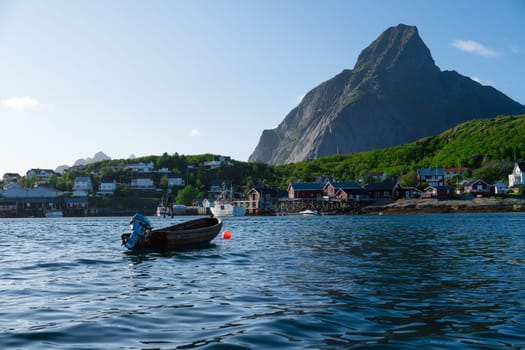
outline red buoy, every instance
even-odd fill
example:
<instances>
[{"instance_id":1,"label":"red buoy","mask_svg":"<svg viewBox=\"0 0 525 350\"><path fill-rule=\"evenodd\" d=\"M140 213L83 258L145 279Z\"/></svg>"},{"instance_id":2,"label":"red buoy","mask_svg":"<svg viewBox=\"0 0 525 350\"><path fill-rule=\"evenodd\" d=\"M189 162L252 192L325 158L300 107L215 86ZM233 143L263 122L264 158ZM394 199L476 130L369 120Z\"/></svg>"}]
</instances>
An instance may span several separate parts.
<instances>
[{"instance_id":1,"label":"red buoy","mask_svg":"<svg viewBox=\"0 0 525 350\"><path fill-rule=\"evenodd\" d=\"M224 239L231 239L231 232L228 230L227 230L223 232L222 237Z\"/></svg>"}]
</instances>

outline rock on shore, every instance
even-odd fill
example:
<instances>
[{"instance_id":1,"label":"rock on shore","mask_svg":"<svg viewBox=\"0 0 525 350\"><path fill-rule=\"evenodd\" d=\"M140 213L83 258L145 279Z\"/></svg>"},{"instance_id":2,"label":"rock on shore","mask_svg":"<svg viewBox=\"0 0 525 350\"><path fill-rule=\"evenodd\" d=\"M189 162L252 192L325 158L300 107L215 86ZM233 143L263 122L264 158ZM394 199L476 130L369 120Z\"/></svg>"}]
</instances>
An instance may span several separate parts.
<instances>
[{"instance_id":1,"label":"rock on shore","mask_svg":"<svg viewBox=\"0 0 525 350\"><path fill-rule=\"evenodd\" d=\"M490 212L525 212L525 198L474 198L473 199L457 200L421 199L402 199L389 203L372 205L362 208L362 213L367 214L390 213L463 213Z\"/></svg>"}]
</instances>

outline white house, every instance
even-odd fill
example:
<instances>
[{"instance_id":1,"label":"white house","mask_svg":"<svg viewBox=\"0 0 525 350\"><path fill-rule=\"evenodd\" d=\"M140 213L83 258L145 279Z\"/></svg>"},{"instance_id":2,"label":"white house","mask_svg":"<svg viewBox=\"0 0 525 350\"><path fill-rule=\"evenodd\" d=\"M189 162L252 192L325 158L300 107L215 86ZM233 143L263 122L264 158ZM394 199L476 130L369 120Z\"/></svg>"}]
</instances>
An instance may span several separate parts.
<instances>
[{"instance_id":1,"label":"white house","mask_svg":"<svg viewBox=\"0 0 525 350\"><path fill-rule=\"evenodd\" d=\"M16 182L20 177L21 176L17 173L5 173L3 176L3 181L6 183Z\"/></svg>"},{"instance_id":2,"label":"white house","mask_svg":"<svg viewBox=\"0 0 525 350\"><path fill-rule=\"evenodd\" d=\"M99 191L96 193L103 195L113 195L115 191L117 186L116 184L116 180L112 179L112 180L107 179L101 181L99 187Z\"/></svg>"},{"instance_id":3,"label":"white house","mask_svg":"<svg viewBox=\"0 0 525 350\"><path fill-rule=\"evenodd\" d=\"M525 180L524 176L525 168L525 162L516 162L513 169L512 174L509 175L509 187L520 186L521 186L525 185Z\"/></svg>"},{"instance_id":4,"label":"white house","mask_svg":"<svg viewBox=\"0 0 525 350\"><path fill-rule=\"evenodd\" d=\"M208 167L212 169L220 167L223 162L226 166L232 166L233 164L231 160L231 157L227 156L217 156L211 161L205 161L202 166Z\"/></svg>"},{"instance_id":5,"label":"white house","mask_svg":"<svg viewBox=\"0 0 525 350\"><path fill-rule=\"evenodd\" d=\"M154 184L150 174L146 173L139 173L131 180L130 187L134 189L152 189L154 188Z\"/></svg>"},{"instance_id":6,"label":"white house","mask_svg":"<svg viewBox=\"0 0 525 350\"><path fill-rule=\"evenodd\" d=\"M172 174L168 174L168 185L169 187L178 186L183 186L185 185L185 181L183 179L181 174L170 173Z\"/></svg>"},{"instance_id":7,"label":"white house","mask_svg":"<svg viewBox=\"0 0 525 350\"><path fill-rule=\"evenodd\" d=\"M82 176L84 177L76 177L74 180L73 191L82 191L89 192L93 190L93 186L92 183L91 178L87 176Z\"/></svg>"},{"instance_id":8,"label":"white house","mask_svg":"<svg viewBox=\"0 0 525 350\"><path fill-rule=\"evenodd\" d=\"M33 177L35 178L37 183L46 183L50 180L49 179L51 176L56 174L53 170L49 169L44 169L35 168L28 170L26 173L27 178L31 178Z\"/></svg>"},{"instance_id":9,"label":"white house","mask_svg":"<svg viewBox=\"0 0 525 350\"><path fill-rule=\"evenodd\" d=\"M128 169L134 172L144 173L148 173L153 171L154 167L154 163L152 161L146 164L142 162L134 164L131 164L127 165L125 169Z\"/></svg>"}]
</instances>

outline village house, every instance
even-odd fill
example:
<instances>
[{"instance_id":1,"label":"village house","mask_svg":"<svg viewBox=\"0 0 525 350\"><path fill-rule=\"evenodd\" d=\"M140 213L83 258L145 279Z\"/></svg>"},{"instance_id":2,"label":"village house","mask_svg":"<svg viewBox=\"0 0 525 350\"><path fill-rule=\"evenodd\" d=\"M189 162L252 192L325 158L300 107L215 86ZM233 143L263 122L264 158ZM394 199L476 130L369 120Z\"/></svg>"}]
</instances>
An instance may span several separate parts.
<instances>
[{"instance_id":1,"label":"village house","mask_svg":"<svg viewBox=\"0 0 525 350\"><path fill-rule=\"evenodd\" d=\"M525 169L525 162L516 162L513 169L512 174L508 175L509 183L509 188L511 187L524 186L525 184L525 179L524 175Z\"/></svg>"},{"instance_id":2,"label":"village house","mask_svg":"<svg viewBox=\"0 0 525 350\"><path fill-rule=\"evenodd\" d=\"M213 160L211 161L204 161L202 165L211 169L215 169L220 167L222 163L227 166L232 166L233 164L231 160L231 157L227 156L215 156Z\"/></svg>"},{"instance_id":3,"label":"village house","mask_svg":"<svg viewBox=\"0 0 525 350\"><path fill-rule=\"evenodd\" d=\"M133 172L144 173L151 173L154 168L154 164L151 160L148 164L141 162L133 164L128 164L125 168L125 170L129 170Z\"/></svg>"},{"instance_id":4,"label":"village house","mask_svg":"<svg viewBox=\"0 0 525 350\"><path fill-rule=\"evenodd\" d=\"M168 176L168 187L179 186L184 186L185 184L185 182L180 173L169 173Z\"/></svg>"},{"instance_id":5,"label":"village house","mask_svg":"<svg viewBox=\"0 0 525 350\"><path fill-rule=\"evenodd\" d=\"M487 196L491 194L491 186L487 183L485 181L481 180L477 179L479 180L470 181L466 182L464 186L464 193L471 194L477 196Z\"/></svg>"},{"instance_id":6,"label":"village house","mask_svg":"<svg viewBox=\"0 0 525 350\"><path fill-rule=\"evenodd\" d=\"M84 191L89 192L93 190L93 187L92 182L90 177L86 176L84 177L75 177L73 187L73 191Z\"/></svg>"},{"instance_id":7,"label":"village house","mask_svg":"<svg viewBox=\"0 0 525 350\"><path fill-rule=\"evenodd\" d=\"M423 199L428 199L432 198L439 199L445 199L453 197L454 193L454 188L450 186L428 186L421 195L422 200Z\"/></svg>"},{"instance_id":8,"label":"village house","mask_svg":"<svg viewBox=\"0 0 525 350\"><path fill-rule=\"evenodd\" d=\"M451 180L454 176L461 177L463 176L468 169L469 168L463 167L457 167L453 168L444 168L444 177L445 181L447 181Z\"/></svg>"},{"instance_id":9,"label":"village house","mask_svg":"<svg viewBox=\"0 0 525 350\"><path fill-rule=\"evenodd\" d=\"M116 181L115 179L102 179L99 185L99 189L97 193L97 194L104 195L113 195L116 190L117 186Z\"/></svg>"},{"instance_id":10,"label":"village house","mask_svg":"<svg viewBox=\"0 0 525 350\"><path fill-rule=\"evenodd\" d=\"M365 188L368 196L372 199L378 200L385 199L395 199L396 197L395 193L395 189L400 187L396 181L388 180L380 183L372 183L365 185ZM399 191L397 195L399 196Z\"/></svg>"},{"instance_id":11,"label":"village house","mask_svg":"<svg viewBox=\"0 0 525 350\"><path fill-rule=\"evenodd\" d=\"M73 216L82 216L87 214L89 206L88 205L88 200L87 196L77 196L75 197L68 197L64 198L64 207L63 209L64 215Z\"/></svg>"},{"instance_id":12,"label":"village house","mask_svg":"<svg viewBox=\"0 0 525 350\"><path fill-rule=\"evenodd\" d=\"M324 195L324 184L315 182L293 182L288 185L287 191L289 199L311 199L322 198Z\"/></svg>"},{"instance_id":13,"label":"village house","mask_svg":"<svg viewBox=\"0 0 525 350\"><path fill-rule=\"evenodd\" d=\"M354 200L358 201L365 198L367 194L366 189L356 182L350 181L346 181L342 182L327 182L324 187L325 196L326 196L330 199L335 199L343 201L347 201Z\"/></svg>"},{"instance_id":14,"label":"village house","mask_svg":"<svg viewBox=\"0 0 525 350\"><path fill-rule=\"evenodd\" d=\"M48 183L51 176L55 175L59 176L53 170L49 169L44 169L35 168L28 170L26 173L26 177L29 178L34 178L36 184L43 184Z\"/></svg>"},{"instance_id":15,"label":"village house","mask_svg":"<svg viewBox=\"0 0 525 350\"><path fill-rule=\"evenodd\" d=\"M498 195L500 194L504 194L508 193L508 188L506 184L502 181L498 181L493 185L494 191L494 193Z\"/></svg>"},{"instance_id":16,"label":"village house","mask_svg":"<svg viewBox=\"0 0 525 350\"><path fill-rule=\"evenodd\" d=\"M130 188L135 189L145 190L149 190L154 189L154 183L150 173L146 173L140 172L131 179Z\"/></svg>"},{"instance_id":17,"label":"village house","mask_svg":"<svg viewBox=\"0 0 525 350\"><path fill-rule=\"evenodd\" d=\"M1 206L3 211L16 212L23 212L27 215L32 215L39 216L48 210L59 208L62 202L61 197L62 193L53 188L43 185L27 189L22 187L16 183L10 183L4 187L2 193Z\"/></svg>"},{"instance_id":18,"label":"village house","mask_svg":"<svg viewBox=\"0 0 525 350\"><path fill-rule=\"evenodd\" d=\"M395 198L403 198L405 199L420 198L423 191L415 187L402 187L398 184L397 184L395 189L394 190L394 194Z\"/></svg>"},{"instance_id":19,"label":"village house","mask_svg":"<svg viewBox=\"0 0 525 350\"><path fill-rule=\"evenodd\" d=\"M17 173L4 173L3 178L3 180L5 184L13 182L16 182L21 176Z\"/></svg>"},{"instance_id":20,"label":"village house","mask_svg":"<svg viewBox=\"0 0 525 350\"><path fill-rule=\"evenodd\" d=\"M422 168L417 170L418 184L422 184L425 183L431 186L444 186L445 182L445 173L443 168L434 168Z\"/></svg>"},{"instance_id":21,"label":"village house","mask_svg":"<svg viewBox=\"0 0 525 350\"><path fill-rule=\"evenodd\" d=\"M264 213L268 211L273 211L275 204L278 203L281 198L287 198L287 192L282 190L277 189L264 186L256 186L248 191L248 205L246 209L248 213L257 214Z\"/></svg>"}]
</instances>

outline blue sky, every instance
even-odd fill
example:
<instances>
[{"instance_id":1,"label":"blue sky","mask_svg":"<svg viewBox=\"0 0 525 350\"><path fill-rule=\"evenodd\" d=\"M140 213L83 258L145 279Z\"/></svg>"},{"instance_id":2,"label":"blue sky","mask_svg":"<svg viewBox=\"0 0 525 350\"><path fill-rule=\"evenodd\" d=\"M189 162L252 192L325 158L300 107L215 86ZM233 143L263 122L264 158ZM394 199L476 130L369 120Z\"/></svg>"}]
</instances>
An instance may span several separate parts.
<instances>
[{"instance_id":1,"label":"blue sky","mask_svg":"<svg viewBox=\"0 0 525 350\"><path fill-rule=\"evenodd\" d=\"M402 23L417 26L421 37L429 48L437 65L443 70L455 70L484 84L493 86L518 102L525 104L525 1L434 1L238 0L144 1L57 1L0 1L0 119L2 124L0 140L0 176L7 172L18 172L23 175L30 168L55 168L60 165L71 165L79 158L91 157L100 150L114 159L165 153L194 154L210 153L226 155L245 162L256 146L263 130L276 127L309 90L343 70L353 68L360 52L389 27Z\"/></svg>"}]
</instances>

